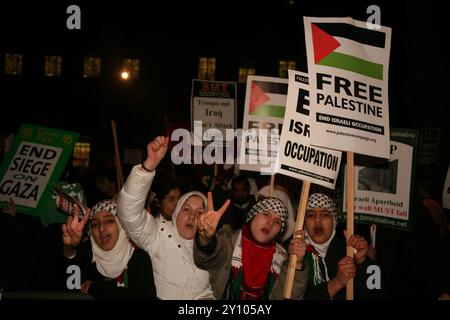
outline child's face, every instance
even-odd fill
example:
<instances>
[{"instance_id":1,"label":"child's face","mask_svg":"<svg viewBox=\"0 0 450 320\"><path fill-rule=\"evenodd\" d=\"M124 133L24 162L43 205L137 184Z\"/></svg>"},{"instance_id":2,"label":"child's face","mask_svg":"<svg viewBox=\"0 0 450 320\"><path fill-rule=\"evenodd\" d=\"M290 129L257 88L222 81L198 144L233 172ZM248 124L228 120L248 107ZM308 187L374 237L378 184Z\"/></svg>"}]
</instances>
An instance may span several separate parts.
<instances>
[{"instance_id":1,"label":"child's face","mask_svg":"<svg viewBox=\"0 0 450 320\"><path fill-rule=\"evenodd\" d=\"M261 243L269 243L277 236L281 229L282 221L279 215L275 213L271 212L260 212L254 216L252 220L250 225L250 229L255 240Z\"/></svg>"},{"instance_id":2,"label":"child's face","mask_svg":"<svg viewBox=\"0 0 450 320\"><path fill-rule=\"evenodd\" d=\"M306 210L305 223L305 227L312 241L318 244L322 244L326 242L331 237L333 230L333 217L332 213L328 210L324 208L314 208Z\"/></svg>"},{"instance_id":3,"label":"child's face","mask_svg":"<svg viewBox=\"0 0 450 320\"><path fill-rule=\"evenodd\" d=\"M193 239L195 235L197 228L197 220L199 215L206 212L203 201L200 197L196 196L190 196L184 203L179 212L176 220L176 224L178 232L182 238L189 240Z\"/></svg>"},{"instance_id":4,"label":"child's face","mask_svg":"<svg viewBox=\"0 0 450 320\"><path fill-rule=\"evenodd\" d=\"M168 194L166 194L162 201L162 209L166 214L171 215L172 215L176 208L177 202L181 195L180 189L176 188L171 190Z\"/></svg>"},{"instance_id":5,"label":"child's face","mask_svg":"<svg viewBox=\"0 0 450 320\"><path fill-rule=\"evenodd\" d=\"M109 251L113 249L117 242L119 235L119 230L118 223L114 215L107 211L102 211L94 215L90 224L91 228L91 232L95 242L101 249L105 251Z\"/></svg>"}]
</instances>

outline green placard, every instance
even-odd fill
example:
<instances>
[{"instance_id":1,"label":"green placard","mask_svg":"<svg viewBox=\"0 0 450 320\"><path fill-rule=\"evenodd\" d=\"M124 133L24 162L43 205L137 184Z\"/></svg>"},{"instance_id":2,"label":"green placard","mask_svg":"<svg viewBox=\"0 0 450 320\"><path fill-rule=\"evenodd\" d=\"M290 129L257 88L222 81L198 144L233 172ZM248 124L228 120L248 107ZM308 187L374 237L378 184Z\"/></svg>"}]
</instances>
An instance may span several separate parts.
<instances>
[{"instance_id":1,"label":"green placard","mask_svg":"<svg viewBox=\"0 0 450 320\"><path fill-rule=\"evenodd\" d=\"M49 201L52 199L52 187L56 185L73 150L75 144L80 134L27 124L22 124L12 146L1 165L0 170L0 201L7 201L10 197L14 200L18 211L42 217Z\"/></svg>"}]
</instances>

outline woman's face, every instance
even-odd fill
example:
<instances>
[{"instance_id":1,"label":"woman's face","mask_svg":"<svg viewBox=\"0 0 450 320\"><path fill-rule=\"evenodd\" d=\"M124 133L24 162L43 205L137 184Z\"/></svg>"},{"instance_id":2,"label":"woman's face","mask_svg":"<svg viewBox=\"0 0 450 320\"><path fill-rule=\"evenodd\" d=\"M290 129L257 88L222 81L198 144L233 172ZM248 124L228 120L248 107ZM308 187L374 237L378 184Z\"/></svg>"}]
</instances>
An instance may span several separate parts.
<instances>
[{"instance_id":1,"label":"woman's face","mask_svg":"<svg viewBox=\"0 0 450 320\"><path fill-rule=\"evenodd\" d=\"M197 196L191 196L185 201L178 214L176 221L176 225L178 232L182 238L189 240L193 239L195 235L197 228L197 220L199 215L206 212L203 199Z\"/></svg>"},{"instance_id":2,"label":"woman's face","mask_svg":"<svg viewBox=\"0 0 450 320\"><path fill-rule=\"evenodd\" d=\"M104 251L108 251L112 250L115 246L117 242L119 235L119 228L118 223L114 215L107 211L102 211L94 215L90 224L92 236L97 245Z\"/></svg>"},{"instance_id":3,"label":"woman's face","mask_svg":"<svg viewBox=\"0 0 450 320\"><path fill-rule=\"evenodd\" d=\"M322 244L329 240L332 234L333 230L333 226L334 222L332 213L328 210L324 208L315 208L306 210L305 221L305 227L311 240L318 244Z\"/></svg>"},{"instance_id":4,"label":"woman's face","mask_svg":"<svg viewBox=\"0 0 450 320\"><path fill-rule=\"evenodd\" d=\"M251 221L250 225L250 229L255 240L261 243L268 243L272 241L279 233L282 225L282 221L279 215L275 213L271 212L261 212L256 214Z\"/></svg>"},{"instance_id":5,"label":"woman's face","mask_svg":"<svg viewBox=\"0 0 450 320\"><path fill-rule=\"evenodd\" d=\"M176 208L177 202L179 199L181 195L181 191L177 188L170 190L170 192L162 199L161 206L162 211L168 215L172 216L172 215Z\"/></svg>"}]
</instances>

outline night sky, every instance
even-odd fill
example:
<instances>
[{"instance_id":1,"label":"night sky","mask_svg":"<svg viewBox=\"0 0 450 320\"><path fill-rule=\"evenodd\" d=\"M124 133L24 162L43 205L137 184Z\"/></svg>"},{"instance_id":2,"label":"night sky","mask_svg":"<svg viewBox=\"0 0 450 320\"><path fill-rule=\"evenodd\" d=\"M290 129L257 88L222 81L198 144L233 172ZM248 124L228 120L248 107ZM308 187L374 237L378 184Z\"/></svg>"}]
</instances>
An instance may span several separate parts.
<instances>
[{"instance_id":1,"label":"night sky","mask_svg":"<svg viewBox=\"0 0 450 320\"><path fill-rule=\"evenodd\" d=\"M217 57L216 80L237 81L239 65L254 61L257 75L277 76L279 59L297 60L299 70L307 72L302 16L352 17L359 20L367 20L366 7L372 3L381 7L381 23L392 28L392 37L389 80L390 122L392 127L422 128L427 127L441 128L440 159L435 171L440 176L449 164L449 100L450 96L449 63L445 49L448 36L447 18L441 2L431 1L302 1L209 1L157 2L129 1L96 3L85 1L31 2L19 1L0 5L0 54L15 52L24 54L23 75L11 77L0 72L2 123L0 133L14 132L24 122L80 132L82 136L89 136L94 146L110 138L110 118L117 119L123 146L143 148L150 137L164 132L164 120L189 123L191 79L197 77L198 57L203 56ZM120 61L125 58L141 59L140 79L126 85L117 78ZM87 56L102 57L102 74L100 79L82 79L83 59ZM62 76L50 78L43 76L43 59L44 55L61 55L63 59ZM81 7L81 30L67 30L66 25L66 9L72 3ZM242 125L245 85L238 85L239 110L238 125ZM1 70L5 59L0 59Z\"/></svg>"}]
</instances>

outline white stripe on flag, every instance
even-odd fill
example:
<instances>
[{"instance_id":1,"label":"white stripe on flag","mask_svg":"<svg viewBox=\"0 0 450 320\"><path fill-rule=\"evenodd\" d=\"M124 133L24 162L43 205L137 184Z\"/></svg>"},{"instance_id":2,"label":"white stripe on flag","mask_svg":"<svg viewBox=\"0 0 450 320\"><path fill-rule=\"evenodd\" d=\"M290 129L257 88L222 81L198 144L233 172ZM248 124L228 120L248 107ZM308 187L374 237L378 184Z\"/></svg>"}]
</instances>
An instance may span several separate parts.
<instances>
[{"instance_id":1,"label":"white stripe on flag","mask_svg":"<svg viewBox=\"0 0 450 320\"><path fill-rule=\"evenodd\" d=\"M266 93L269 98L269 100L265 103L264 104L268 105L281 106L285 106L286 104L287 95L279 94Z\"/></svg>"},{"instance_id":2,"label":"white stripe on flag","mask_svg":"<svg viewBox=\"0 0 450 320\"><path fill-rule=\"evenodd\" d=\"M384 49L368 45L363 45L358 42L344 38L338 37L334 37L341 45L334 52L342 53L375 63L384 65L386 62L386 55L389 55L389 52L386 52L386 49Z\"/></svg>"}]
</instances>

